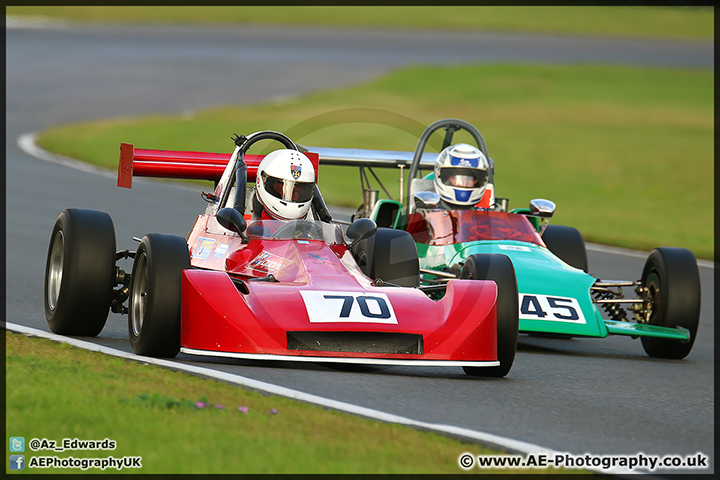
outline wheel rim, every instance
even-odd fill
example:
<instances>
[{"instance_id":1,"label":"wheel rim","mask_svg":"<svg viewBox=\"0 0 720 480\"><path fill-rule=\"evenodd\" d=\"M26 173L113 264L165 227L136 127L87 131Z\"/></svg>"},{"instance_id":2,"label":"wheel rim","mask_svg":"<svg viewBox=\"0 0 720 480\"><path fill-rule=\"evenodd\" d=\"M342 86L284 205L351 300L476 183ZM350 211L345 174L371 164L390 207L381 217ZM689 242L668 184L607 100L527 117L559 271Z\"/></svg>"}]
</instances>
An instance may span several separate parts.
<instances>
[{"instance_id":1,"label":"wheel rim","mask_svg":"<svg viewBox=\"0 0 720 480\"><path fill-rule=\"evenodd\" d=\"M658 313L660 308L661 294L659 278L657 272L653 270L648 276L645 283L649 291L650 307L649 324L654 325L658 325Z\"/></svg>"},{"instance_id":2,"label":"wheel rim","mask_svg":"<svg viewBox=\"0 0 720 480\"><path fill-rule=\"evenodd\" d=\"M147 297L148 274L147 263L147 257L144 252L136 261L138 262L135 271L135 276L133 279L132 299L132 304L130 313L132 317L131 326L132 324L133 333L137 338L141 331L145 313Z\"/></svg>"},{"instance_id":3,"label":"wheel rim","mask_svg":"<svg viewBox=\"0 0 720 480\"><path fill-rule=\"evenodd\" d=\"M51 311L55 310L59 296L62 280L64 261L64 236L62 230L59 230L54 237L49 261L47 297L48 305Z\"/></svg>"}]
</instances>

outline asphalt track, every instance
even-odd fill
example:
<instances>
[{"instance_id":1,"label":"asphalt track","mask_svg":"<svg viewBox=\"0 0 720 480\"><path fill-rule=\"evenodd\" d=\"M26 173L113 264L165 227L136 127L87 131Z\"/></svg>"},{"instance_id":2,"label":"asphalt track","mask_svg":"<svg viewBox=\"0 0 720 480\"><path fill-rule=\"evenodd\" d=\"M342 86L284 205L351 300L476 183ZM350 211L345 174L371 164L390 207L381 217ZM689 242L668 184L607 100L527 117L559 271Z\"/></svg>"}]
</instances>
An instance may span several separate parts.
<instances>
[{"instance_id":1,"label":"asphalt track","mask_svg":"<svg viewBox=\"0 0 720 480\"><path fill-rule=\"evenodd\" d=\"M42 305L44 267L51 227L61 210L72 206L107 211L114 220L119 249L136 249L131 237L156 232L185 235L204 206L197 188L137 178L131 190L117 188L113 174L83 171L29 156L15 142L21 135L62 123L119 116L171 113L230 103L255 103L274 98L360 83L397 67L413 63L442 64L500 60L573 63L621 63L698 68L713 68L713 44L705 42L677 42L519 35L301 29L247 27L207 28L84 26L38 28L10 23L6 33L6 226L6 321L48 331ZM681 362L647 358L638 340L624 338L556 340L523 336L515 364L507 379L480 380L466 377L460 368L384 368L362 373L337 371L319 365L234 361L222 364L180 355L178 361L200 365L332 399L432 423L455 425L574 453L684 455L699 453L714 456L714 280L712 268L700 267L703 292L700 334L689 357ZM645 253L589 250L590 272L605 279L636 279L640 276ZM126 317L112 314L98 339L83 339L128 352Z\"/></svg>"}]
</instances>

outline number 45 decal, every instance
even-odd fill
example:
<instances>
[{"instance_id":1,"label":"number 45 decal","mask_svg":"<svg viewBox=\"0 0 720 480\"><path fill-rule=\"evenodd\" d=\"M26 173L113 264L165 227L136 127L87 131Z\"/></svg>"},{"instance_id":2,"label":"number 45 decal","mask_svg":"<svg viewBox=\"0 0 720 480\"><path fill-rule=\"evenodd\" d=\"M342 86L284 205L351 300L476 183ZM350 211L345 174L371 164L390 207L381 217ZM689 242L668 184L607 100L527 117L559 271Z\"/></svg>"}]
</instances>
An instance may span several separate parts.
<instances>
[{"instance_id":1,"label":"number 45 decal","mask_svg":"<svg viewBox=\"0 0 720 480\"><path fill-rule=\"evenodd\" d=\"M520 318L530 320L541 320L558 321L585 324L586 322L581 309L576 299L572 298L530 294L520 294L519 297Z\"/></svg>"},{"instance_id":2,"label":"number 45 decal","mask_svg":"<svg viewBox=\"0 0 720 480\"><path fill-rule=\"evenodd\" d=\"M318 291L310 291L300 290L308 314L309 322L316 323L351 322L397 324L395 314L387 295L380 293L367 294L356 292Z\"/></svg>"}]
</instances>

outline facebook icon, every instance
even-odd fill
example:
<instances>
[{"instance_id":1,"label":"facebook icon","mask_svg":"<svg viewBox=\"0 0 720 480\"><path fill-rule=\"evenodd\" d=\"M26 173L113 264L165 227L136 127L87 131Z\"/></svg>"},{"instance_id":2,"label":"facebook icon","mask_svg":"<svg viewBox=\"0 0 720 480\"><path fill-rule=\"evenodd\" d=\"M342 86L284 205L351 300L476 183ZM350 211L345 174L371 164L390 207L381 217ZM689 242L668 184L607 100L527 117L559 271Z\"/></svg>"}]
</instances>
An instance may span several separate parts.
<instances>
[{"instance_id":1,"label":"facebook icon","mask_svg":"<svg viewBox=\"0 0 720 480\"><path fill-rule=\"evenodd\" d=\"M10 458L10 469L13 470L24 470L24 466L25 464L24 459L24 455L11 455Z\"/></svg>"}]
</instances>

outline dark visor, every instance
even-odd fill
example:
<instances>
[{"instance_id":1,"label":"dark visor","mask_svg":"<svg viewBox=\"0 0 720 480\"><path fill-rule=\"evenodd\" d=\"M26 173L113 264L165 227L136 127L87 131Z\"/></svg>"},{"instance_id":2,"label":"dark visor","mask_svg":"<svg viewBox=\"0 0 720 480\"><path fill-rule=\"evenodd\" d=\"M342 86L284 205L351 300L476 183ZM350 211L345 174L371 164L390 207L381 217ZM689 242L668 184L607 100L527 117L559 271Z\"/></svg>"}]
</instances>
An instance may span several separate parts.
<instances>
[{"instance_id":1,"label":"dark visor","mask_svg":"<svg viewBox=\"0 0 720 480\"><path fill-rule=\"evenodd\" d=\"M266 191L277 198L289 202L302 203L312 200L314 188L314 183L310 182L299 182L292 180L281 179L267 175L268 174L262 171L263 181Z\"/></svg>"},{"instance_id":2,"label":"dark visor","mask_svg":"<svg viewBox=\"0 0 720 480\"><path fill-rule=\"evenodd\" d=\"M488 172L483 170L468 168L445 167L440 170L440 179L443 184L453 186L457 186L451 181L452 177L461 176L472 177L476 180L472 187L480 187L485 185L488 176Z\"/></svg>"}]
</instances>

